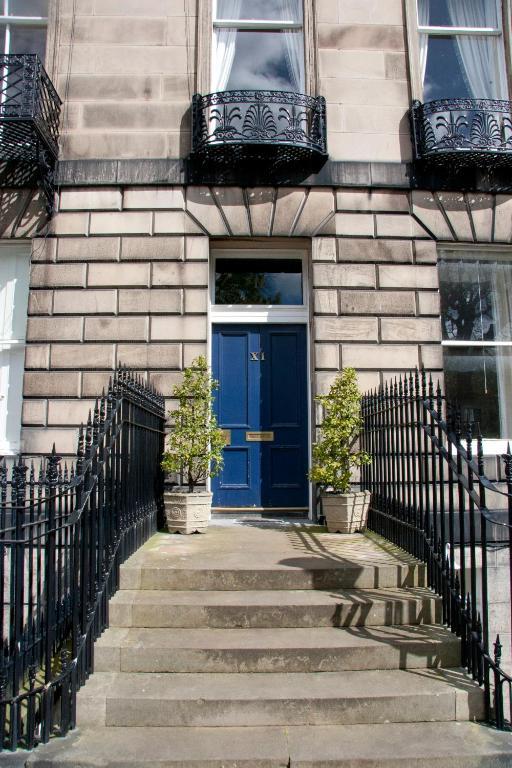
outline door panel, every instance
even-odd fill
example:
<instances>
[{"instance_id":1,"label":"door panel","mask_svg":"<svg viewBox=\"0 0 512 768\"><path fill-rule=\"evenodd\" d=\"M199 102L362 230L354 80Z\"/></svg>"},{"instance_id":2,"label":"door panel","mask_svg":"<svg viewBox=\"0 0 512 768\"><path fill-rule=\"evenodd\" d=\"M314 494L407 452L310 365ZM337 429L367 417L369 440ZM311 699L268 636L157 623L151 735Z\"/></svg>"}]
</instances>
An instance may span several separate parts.
<instances>
[{"instance_id":1,"label":"door panel","mask_svg":"<svg viewBox=\"0 0 512 768\"><path fill-rule=\"evenodd\" d=\"M306 330L304 325L261 326L261 347L266 351L268 365L262 365L262 411L265 428L275 433L273 442L262 444L262 507L300 507L308 505L308 486L307 479L308 457L307 453L308 437L307 397Z\"/></svg>"},{"instance_id":2,"label":"door panel","mask_svg":"<svg viewBox=\"0 0 512 768\"><path fill-rule=\"evenodd\" d=\"M219 337L220 348L219 353L219 365L217 379L222 381L222 387L218 393L219 409L218 416L227 429L237 426L249 427L248 361L249 333L245 332L233 333L226 332Z\"/></svg>"},{"instance_id":3,"label":"door panel","mask_svg":"<svg viewBox=\"0 0 512 768\"><path fill-rule=\"evenodd\" d=\"M257 364L251 361L251 351L259 347L259 332L254 326L216 326L213 333L212 359L213 375L220 383L215 400L215 411L219 425L230 432L230 445L224 449L224 470L211 482L215 506L260 506L260 471L259 444L246 442L246 431L259 428L254 426L259 417L259 377L255 376L253 366Z\"/></svg>"},{"instance_id":4,"label":"door panel","mask_svg":"<svg viewBox=\"0 0 512 768\"><path fill-rule=\"evenodd\" d=\"M307 465L308 425L307 398L306 327L298 325L219 325L214 327L212 351L213 375L220 383L214 404L219 425L230 432L230 445L224 449L224 468L221 474L213 480L214 506L237 507L306 507L308 502ZM271 441L255 442L247 440L247 432L273 432Z\"/></svg>"}]
</instances>

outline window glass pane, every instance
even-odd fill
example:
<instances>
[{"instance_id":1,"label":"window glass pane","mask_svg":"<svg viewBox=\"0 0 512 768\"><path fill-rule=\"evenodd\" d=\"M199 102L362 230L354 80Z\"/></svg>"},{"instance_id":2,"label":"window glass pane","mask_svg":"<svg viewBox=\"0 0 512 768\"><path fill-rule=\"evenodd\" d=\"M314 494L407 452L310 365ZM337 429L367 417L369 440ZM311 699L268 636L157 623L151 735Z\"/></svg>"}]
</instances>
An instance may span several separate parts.
<instances>
[{"instance_id":1,"label":"window glass pane","mask_svg":"<svg viewBox=\"0 0 512 768\"><path fill-rule=\"evenodd\" d=\"M460 35L454 36L428 36L420 35L420 47L427 41L426 61L424 71L424 100L431 100L442 98L507 98L506 71L504 63L502 37Z\"/></svg>"},{"instance_id":2,"label":"window glass pane","mask_svg":"<svg viewBox=\"0 0 512 768\"><path fill-rule=\"evenodd\" d=\"M420 24L434 26L480 27L498 27L498 21L495 0L418 0L418 15Z\"/></svg>"},{"instance_id":3,"label":"window glass pane","mask_svg":"<svg viewBox=\"0 0 512 768\"><path fill-rule=\"evenodd\" d=\"M304 56L302 31L277 32L261 31L238 31L236 34L234 57L226 86L222 90L254 89L261 90L303 91L303 66Z\"/></svg>"},{"instance_id":4,"label":"window glass pane","mask_svg":"<svg viewBox=\"0 0 512 768\"><path fill-rule=\"evenodd\" d=\"M10 0L9 5L9 15L20 16L47 17L48 13L48 0Z\"/></svg>"},{"instance_id":5,"label":"window glass pane","mask_svg":"<svg viewBox=\"0 0 512 768\"><path fill-rule=\"evenodd\" d=\"M512 410L506 406L511 402L512 392L512 349L505 347L444 347L444 366L446 397L451 402L456 402L461 406L463 422L478 422L485 438L510 438L512 434Z\"/></svg>"},{"instance_id":6,"label":"window glass pane","mask_svg":"<svg viewBox=\"0 0 512 768\"><path fill-rule=\"evenodd\" d=\"M300 260L287 259L216 259L215 291L215 304L260 304L299 305L303 304L302 295L302 264Z\"/></svg>"},{"instance_id":7,"label":"window glass pane","mask_svg":"<svg viewBox=\"0 0 512 768\"><path fill-rule=\"evenodd\" d=\"M302 22L302 0L217 0L217 4L216 19L227 19L262 20Z\"/></svg>"},{"instance_id":8,"label":"window glass pane","mask_svg":"<svg viewBox=\"0 0 512 768\"><path fill-rule=\"evenodd\" d=\"M459 55L456 41L454 36L429 36L424 81L424 100L428 101L449 98L470 98L472 94Z\"/></svg>"},{"instance_id":9,"label":"window glass pane","mask_svg":"<svg viewBox=\"0 0 512 768\"><path fill-rule=\"evenodd\" d=\"M38 54L44 64L45 57L46 39L46 29L43 27L39 27L11 25L10 32L10 53L21 54L27 53Z\"/></svg>"},{"instance_id":10,"label":"window glass pane","mask_svg":"<svg viewBox=\"0 0 512 768\"><path fill-rule=\"evenodd\" d=\"M439 263L439 273L443 338L447 340L496 341L512 341L512 263L477 261L447 261Z\"/></svg>"}]
</instances>

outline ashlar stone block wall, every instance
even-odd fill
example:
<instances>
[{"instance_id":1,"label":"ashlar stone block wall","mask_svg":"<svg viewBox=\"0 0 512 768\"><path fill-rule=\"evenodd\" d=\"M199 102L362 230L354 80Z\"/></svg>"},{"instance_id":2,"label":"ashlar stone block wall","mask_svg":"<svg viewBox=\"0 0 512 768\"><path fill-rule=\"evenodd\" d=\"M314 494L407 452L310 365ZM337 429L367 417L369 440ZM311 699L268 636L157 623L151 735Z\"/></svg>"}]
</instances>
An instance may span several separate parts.
<instances>
[{"instance_id":1,"label":"ashlar stone block wall","mask_svg":"<svg viewBox=\"0 0 512 768\"><path fill-rule=\"evenodd\" d=\"M23 451L32 454L47 452L55 440L59 451L68 454L75 451L76 427L87 418L88 410L107 383L112 370L121 363L137 369L162 392L170 393L183 367L206 350L206 297L208 278L208 238L190 219L185 226L183 219L183 192L175 189L156 190L151 195L144 190L97 189L63 192L60 201L61 213L54 219L52 236L34 241L28 323L23 418ZM158 208L166 207L171 224L163 225Z\"/></svg>"},{"instance_id":2,"label":"ashlar stone block wall","mask_svg":"<svg viewBox=\"0 0 512 768\"><path fill-rule=\"evenodd\" d=\"M50 56L48 63L49 72L64 102L62 128L62 159L128 159L185 157L190 149L190 106L193 93L198 89L196 56L207 56L209 52L197 50L199 0L58 0L59 8L55 55ZM327 101L328 146L331 160L386 162L406 162L412 157L407 114L410 104L407 74L405 21L402 0L317 0L307 46L315 49L315 71L310 79Z\"/></svg>"},{"instance_id":3,"label":"ashlar stone block wall","mask_svg":"<svg viewBox=\"0 0 512 768\"><path fill-rule=\"evenodd\" d=\"M308 189L173 187L113 187L63 188L59 201L59 211L46 238L34 239L28 324L23 419L23 451L29 455L49 451L54 441L62 454L74 453L77 429L107 382L111 371L121 363L132 366L169 397L182 369L197 355L206 352L209 241L229 243L231 237L250 245L255 237L267 243L299 242L311 251L310 276L313 315L311 327L315 375L314 392L323 392L341 366L353 365L359 370L362 388L373 387L388 376L420 364L439 372L442 366L440 342L435 242L411 215L408 193L372 193L354 190Z\"/></svg>"},{"instance_id":4,"label":"ashlar stone block wall","mask_svg":"<svg viewBox=\"0 0 512 768\"><path fill-rule=\"evenodd\" d=\"M404 10L404 3L399 0L318 0L315 4L318 51L318 78L320 94L326 97L329 154L332 160L385 162L408 162L412 157L408 111L410 106Z\"/></svg>"},{"instance_id":5,"label":"ashlar stone block wall","mask_svg":"<svg viewBox=\"0 0 512 768\"><path fill-rule=\"evenodd\" d=\"M64 103L61 130L61 159L106 158L175 158L187 155L190 147L189 110L195 87L196 0L57 0L59 7L55 60L48 63L50 74Z\"/></svg>"},{"instance_id":6,"label":"ashlar stone block wall","mask_svg":"<svg viewBox=\"0 0 512 768\"><path fill-rule=\"evenodd\" d=\"M372 189L330 188L145 187L63 187L48 237L34 239L27 339L23 421L23 450L31 455L48 451L55 440L60 452L73 453L77 429L116 365L124 363L137 369L169 397L183 367L207 348L208 259L211 244L253 243L304 246L310 253L311 334L314 372L313 394L326 391L336 372L346 365L357 368L363 390L418 366L442 375L438 287L436 263L438 243L509 245L512 241L511 215L512 201L508 196Z\"/></svg>"}]
</instances>

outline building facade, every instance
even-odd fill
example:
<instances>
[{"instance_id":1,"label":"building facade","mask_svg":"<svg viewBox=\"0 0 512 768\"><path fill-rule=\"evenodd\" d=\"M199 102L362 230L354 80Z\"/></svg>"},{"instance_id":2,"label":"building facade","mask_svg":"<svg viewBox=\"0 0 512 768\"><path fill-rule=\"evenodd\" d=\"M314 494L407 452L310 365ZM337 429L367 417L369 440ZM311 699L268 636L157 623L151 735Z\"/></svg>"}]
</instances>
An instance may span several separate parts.
<instances>
[{"instance_id":1,"label":"building facade","mask_svg":"<svg viewBox=\"0 0 512 768\"><path fill-rule=\"evenodd\" d=\"M214 486L216 507L312 508L311 490L306 478L316 421L315 394L324 393L341 367L355 366L364 391L420 365L444 382L448 396L461 402L463 418L480 423L490 457L512 436L512 202L511 17L509 0L158 0L4 1L5 54L42 53L46 27L45 67L61 98L59 163L54 172L55 213L48 222L44 184L13 187L7 175L2 192L2 275L3 307L1 439L5 454L42 455L55 446L62 455L74 454L77 432L117 364L131 366L169 398L182 370L201 354L206 355L220 384L217 406L227 442L225 470Z\"/></svg>"}]
</instances>

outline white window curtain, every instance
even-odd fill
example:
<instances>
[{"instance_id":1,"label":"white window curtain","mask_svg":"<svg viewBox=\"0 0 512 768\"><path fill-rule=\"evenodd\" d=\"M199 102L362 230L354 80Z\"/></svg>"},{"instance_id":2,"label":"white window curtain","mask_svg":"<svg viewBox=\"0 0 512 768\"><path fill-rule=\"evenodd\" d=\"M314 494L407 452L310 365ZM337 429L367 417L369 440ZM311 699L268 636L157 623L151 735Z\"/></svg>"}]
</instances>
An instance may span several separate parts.
<instances>
[{"instance_id":1,"label":"white window curtain","mask_svg":"<svg viewBox=\"0 0 512 768\"><path fill-rule=\"evenodd\" d=\"M237 32L237 28L215 28L214 32L212 56L213 60L212 73L212 92L221 91L225 89L228 82L234 60ZM217 0L218 18L229 19L238 19L240 14L241 0Z\"/></svg>"},{"instance_id":2,"label":"white window curtain","mask_svg":"<svg viewBox=\"0 0 512 768\"><path fill-rule=\"evenodd\" d=\"M288 70L294 92L304 90L304 82L305 78L304 69L303 35L302 30L285 30L284 32ZM302 19L302 0L283 0L283 5L284 19L288 21L298 21Z\"/></svg>"},{"instance_id":3,"label":"white window curtain","mask_svg":"<svg viewBox=\"0 0 512 768\"><path fill-rule=\"evenodd\" d=\"M420 33L419 36L419 48L420 70L422 84L424 84L426 71L429 38L428 34ZM430 15L429 0L418 0L418 26L428 26Z\"/></svg>"},{"instance_id":4,"label":"white window curtain","mask_svg":"<svg viewBox=\"0 0 512 768\"><path fill-rule=\"evenodd\" d=\"M507 99L506 71L501 39L494 36L465 35L461 34L455 36L463 72L469 89L474 98ZM448 9L453 26L475 28L494 27L496 23L494 0L446 0Z\"/></svg>"}]
</instances>

